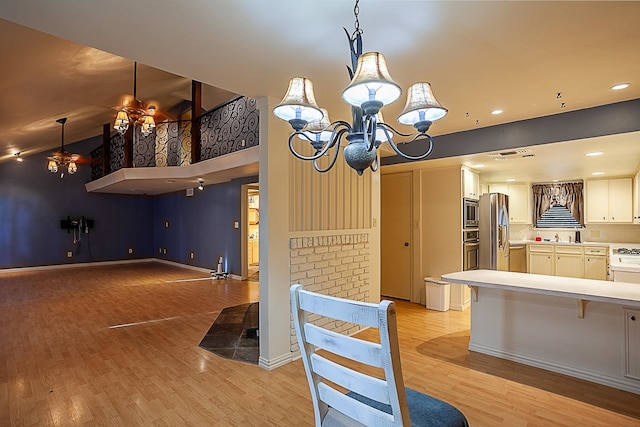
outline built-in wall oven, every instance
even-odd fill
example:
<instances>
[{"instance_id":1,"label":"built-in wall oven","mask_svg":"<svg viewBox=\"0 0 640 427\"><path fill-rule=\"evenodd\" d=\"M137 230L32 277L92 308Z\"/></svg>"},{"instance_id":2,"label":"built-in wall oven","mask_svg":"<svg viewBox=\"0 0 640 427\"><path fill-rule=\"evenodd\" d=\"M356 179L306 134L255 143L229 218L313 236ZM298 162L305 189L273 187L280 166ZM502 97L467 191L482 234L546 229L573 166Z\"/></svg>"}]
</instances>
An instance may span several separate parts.
<instances>
[{"instance_id":1,"label":"built-in wall oven","mask_svg":"<svg viewBox=\"0 0 640 427\"><path fill-rule=\"evenodd\" d=\"M479 268L478 263L479 239L479 229L464 229L463 232L463 270L475 270Z\"/></svg>"},{"instance_id":2,"label":"built-in wall oven","mask_svg":"<svg viewBox=\"0 0 640 427\"><path fill-rule=\"evenodd\" d=\"M466 229L478 228L479 224L479 205L478 200L463 198L463 228Z\"/></svg>"}]
</instances>

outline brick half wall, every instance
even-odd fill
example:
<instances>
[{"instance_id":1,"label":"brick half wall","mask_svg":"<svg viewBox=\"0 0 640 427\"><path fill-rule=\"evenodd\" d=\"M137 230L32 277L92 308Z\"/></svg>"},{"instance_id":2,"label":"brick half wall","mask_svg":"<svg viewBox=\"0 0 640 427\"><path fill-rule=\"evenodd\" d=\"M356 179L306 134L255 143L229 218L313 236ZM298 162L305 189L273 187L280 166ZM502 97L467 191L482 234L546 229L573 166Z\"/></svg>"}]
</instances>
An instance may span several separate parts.
<instances>
[{"instance_id":1,"label":"brick half wall","mask_svg":"<svg viewBox=\"0 0 640 427\"><path fill-rule=\"evenodd\" d=\"M370 291L370 274L369 270L370 254L369 234L365 233L308 237L298 237L290 239L290 284L301 284L310 291L342 298L346 298L361 301L369 301ZM314 323L322 326L333 325L328 329L350 335L358 332L360 328L353 324L313 315L309 319ZM299 353L299 348L292 318L291 323L291 351L296 358Z\"/></svg>"}]
</instances>

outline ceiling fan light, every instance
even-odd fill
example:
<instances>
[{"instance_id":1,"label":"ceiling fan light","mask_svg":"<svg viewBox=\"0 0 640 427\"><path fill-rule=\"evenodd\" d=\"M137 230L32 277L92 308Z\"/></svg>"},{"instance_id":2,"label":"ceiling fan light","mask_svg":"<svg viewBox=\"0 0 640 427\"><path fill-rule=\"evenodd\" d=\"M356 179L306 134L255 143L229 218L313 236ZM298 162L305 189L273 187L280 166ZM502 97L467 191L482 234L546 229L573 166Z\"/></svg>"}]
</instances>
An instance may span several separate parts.
<instances>
[{"instance_id":1,"label":"ceiling fan light","mask_svg":"<svg viewBox=\"0 0 640 427\"><path fill-rule=\"evenodd\" d=\"M409 125L414 125L417 123L426 121L433 122L443 117L447 114L448 110L439 103L433 94L430 83L423 82L413 84L409 89L406 105L398 118L398 123Z\"/></svg>"},{"instance_id":2,"label":"ceiling fan light","mask_svg":"<svg viewBox=\"0 0 640 427\"><path fill-rule=\"evenodd\" d=\"M308 123L322 118L322 112L316 102L313 90L313 85L310 79L302 77L295 77L290 80L288 90L279 105L274 108L273 113L279 118L286 121L295 120L302 120Z\"/></svg>"},{"instance_id":3,"label":"ceiling fan light","mask_svg":"<svg viewBox=\"0 0 640 427\"><path fill-rule=\"evenodd\" d=\"M120 110L117 114L116 119L114 123L114 129L122 134L124 134L127 130L129 126L129 119L126 112L124 110Z\"/></svg>"},{"instance_id":4,"label":"ceiling fan light","mask_svg":"<svg viewBox=\"0 0 640 427\"><path fill-rule=\"evenodd\" d=\"M50 159L48 163L48 168L49 172L53 173L57 173L58 171L58 167L56 162L52 159Z\"/></svg>"},{"instance_id":5,"label":"ceiling fan light","mask_svg":"<svg viewBox=\"0 0 640 427\"><path fill-rule=\"evenodd\" d=\"M371 101L377 101L382 103L382 105L387 105L397 100L401 95L402 91L399 85L393 81L389 73L384 56L380 53L376 52L369 52L361 55L358 59L356 70L350 83L343 91L342 98L348 103L356 107L361 107L364 102Z\"/></svg>"},{"instance_id":6,"label":"ceiling fan light","mask_svg":"<svg viewBox=\"0 0 640 427\"><path fill-rule=\"evenodd\" d=\"M75 162L73 161L71 161L68 166L67 170L69 174L73 174L77 172L77 166Z\"/></svg>"},{"instance_id":7,"label":"ceiling fan light","mask_svg":"<svg viewBox=\"0 0 640 427\"><path fill-rule=\"evenodd\" d=\"M146 115L143 122L142 126L141 131L144 136L147 136L151 134L156 126L155 122L152 116L150 115Z\"/></svg>"}]
</instances>

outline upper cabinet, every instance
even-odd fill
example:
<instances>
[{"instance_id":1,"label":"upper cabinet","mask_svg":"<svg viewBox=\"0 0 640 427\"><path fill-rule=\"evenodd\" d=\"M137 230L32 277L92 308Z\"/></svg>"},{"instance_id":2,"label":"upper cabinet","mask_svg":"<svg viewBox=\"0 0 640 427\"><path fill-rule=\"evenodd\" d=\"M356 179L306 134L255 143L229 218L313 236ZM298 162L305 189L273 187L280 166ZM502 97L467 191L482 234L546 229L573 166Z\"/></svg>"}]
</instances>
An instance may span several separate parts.
<instances>
[{"instance_id":1,"label":"upper cabinet","mask_svg":"<svg viewBox=\"0 0 640 427\"><path fill-rule=\"evenodd\" d=\"M479 178L478 174L464 168L462 170L462 193L464 198L468 198L478 200L480 195L480 185Z\"/></svg>"},{"instance_id":2,"label":"upper cabinet","mask_svg":"<svg viewBox=\"0 0 640 427\"><path fill-rule=\"evenodd\" d=\"M592 223L629 223L633 222L633 215L632 178L616 178L618 179L600 180L591 180L586 182L586 206L587 222Z\"/></svg>"},{"instance_id":3,"label":"upper cabinet","mask_svg":"<svg viewBox=\"0 0 640 427\"><path fill-rule=\"evenodd\" d=\"M531 199L530 185L526 183L499 183L497 184L490 184L489 187L490 192L496 192L506 194L509 196L509 215L510 223L523 224L531 224L530 198Z\"/></svg>"}]
</instances>

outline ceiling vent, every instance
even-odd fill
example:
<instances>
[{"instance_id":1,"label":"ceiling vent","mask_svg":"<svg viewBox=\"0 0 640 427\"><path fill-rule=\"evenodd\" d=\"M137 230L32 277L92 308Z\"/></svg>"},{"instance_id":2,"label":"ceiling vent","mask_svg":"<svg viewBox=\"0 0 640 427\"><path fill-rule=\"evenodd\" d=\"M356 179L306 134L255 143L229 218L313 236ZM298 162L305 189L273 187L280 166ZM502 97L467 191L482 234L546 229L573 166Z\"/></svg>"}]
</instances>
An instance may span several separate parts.
<instances>
[{"instance_id":1,"label":"ceiling vent","mask_svg":"<svg viewBox=\"0 0 640 427\"><path fill-rule=\"evenodd\" d=\"M505 160L517 158L522 158L535 157L535 155L530 149L524 148L518 148L520 149L508 150L499 152L489 153L488 156L496 160Z\"/></svg>"}]
</instances>

